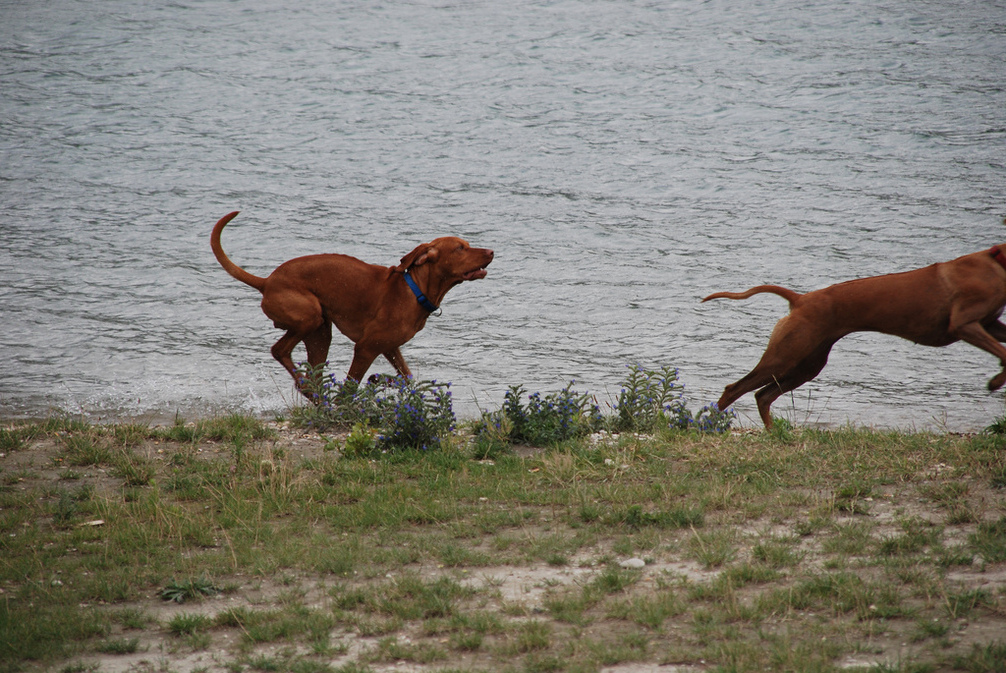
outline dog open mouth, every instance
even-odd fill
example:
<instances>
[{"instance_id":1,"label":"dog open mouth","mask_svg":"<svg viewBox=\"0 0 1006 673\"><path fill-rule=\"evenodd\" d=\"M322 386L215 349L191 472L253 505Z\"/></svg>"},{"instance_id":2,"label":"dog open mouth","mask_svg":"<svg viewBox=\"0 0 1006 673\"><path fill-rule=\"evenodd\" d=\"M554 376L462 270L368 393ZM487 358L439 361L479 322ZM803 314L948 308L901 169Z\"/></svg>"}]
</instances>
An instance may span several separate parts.
<instances>
[{"instance_id":1,"label":"dog open mouth","mask_svg":"<svg viewBox=\"0 0 1006 673\"><path fill-rule=\"evenodd\" d=\"M487 274L487 271L485 267L480 267L480 268L473 270L463 274L462 278L466 281L470 281L484 278Z\"/></svg>"}]
</instances>

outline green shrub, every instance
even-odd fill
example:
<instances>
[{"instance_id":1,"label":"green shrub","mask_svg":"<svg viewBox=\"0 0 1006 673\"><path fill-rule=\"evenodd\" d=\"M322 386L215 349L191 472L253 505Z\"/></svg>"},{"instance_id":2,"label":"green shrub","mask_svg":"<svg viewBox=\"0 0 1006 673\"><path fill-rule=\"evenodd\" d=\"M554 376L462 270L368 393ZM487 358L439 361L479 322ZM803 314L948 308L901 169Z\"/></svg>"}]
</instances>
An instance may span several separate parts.
<instances>
[{"instance_id":1,"label":"green shrub","mask_svg":"<svg viewBox=\"0 0 1006 673\"><path fill-rule=\"evenodd\" d=\"M434 381L418 381L410 377L373 376L362 384L349 379L340 382L332 375L319 379L301 364L299 371L304 372L305 379L313 382L311 392L316 404L295 410L294 418L295 424L323 429L334 427L372 427L378 429L377 448L389 450L400 449L414 449L425 450L439 447L442 440L454 429L455 421L449 383L438 383ZM352 448L370 451L366 446L356 446Z\"/></svg>"},{"instance_id":2,"label":"green shrub","mask_svg":"<svg viewBox=\"0 0 1006 673\"><path fill-rule=\"evenodd\" d=\"M563 390L543 396L538 391L528 395L522 386L510 386L505 396L502 410L493 414L483 414L482 426L477 429L477 436L500 434L504 429L509 428L509 440L514 443L524 443L537 446L544 446L583 436L599 428L602 420L601 412L589 394L574 392L572 380ZM527 402L523 402L526 394Z\"/></svg>"},{"instance_id":3,"label":"green shrub","mask_svg":"<svg viewBox=\"0 0 1006 673\"><path fill-rule=\"evenodd\" d=\"M614 421L615 430L652 432L660 422L662 426L666 420L686 424L687 412L683 393L685 387L677 382L679 370L665 366L657 371L648 371L637 365L631 365L627 376L622 385L615 408L616 414Z\"/></svg>"},{"instance_id":4,"label":"green shrub","mask_svg":"<svg viewBox=\"0 0 1006 673\"><path fill-rule=\"evenodd\" d=\"M559 392L543 396L539 393L528 394L522 386L509 386L501 409L494 412L484 411L475 428L475 450L478 457L487 457L501 451L503 445L518 443L543 446L581 437L606 425L618 431L654 432L658 430L696 430L702 432L723 432L729 429L735 416L732 410L721 411L712 404L693 414L687 407L684 396L684 386L678 382L678 370L668 367L648 371L637 365L632 365L615 404L613 417L605 420L592 396L574 391L572 382Z\"/></svg>"}]
</instances>

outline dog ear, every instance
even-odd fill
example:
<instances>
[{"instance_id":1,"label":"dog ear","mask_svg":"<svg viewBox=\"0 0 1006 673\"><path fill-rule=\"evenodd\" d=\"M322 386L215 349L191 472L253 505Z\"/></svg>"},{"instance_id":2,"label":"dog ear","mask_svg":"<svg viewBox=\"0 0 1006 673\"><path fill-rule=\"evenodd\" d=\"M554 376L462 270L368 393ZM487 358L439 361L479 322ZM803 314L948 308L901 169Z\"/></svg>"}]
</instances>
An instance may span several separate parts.
<instances>
[{"instance_id":1,"label":"dog ear","mask_svg":"<svg viewBox=\"0 0 1006 673\"><path fill-rule=\"evenodd\" d=\"M430 243L423 243L405 256L400 260L400 264L395 270L400 272L404 272L413 266L418 266L430 262L435 261L439 255L438 249Z\"/></svg>"}]
</instances>

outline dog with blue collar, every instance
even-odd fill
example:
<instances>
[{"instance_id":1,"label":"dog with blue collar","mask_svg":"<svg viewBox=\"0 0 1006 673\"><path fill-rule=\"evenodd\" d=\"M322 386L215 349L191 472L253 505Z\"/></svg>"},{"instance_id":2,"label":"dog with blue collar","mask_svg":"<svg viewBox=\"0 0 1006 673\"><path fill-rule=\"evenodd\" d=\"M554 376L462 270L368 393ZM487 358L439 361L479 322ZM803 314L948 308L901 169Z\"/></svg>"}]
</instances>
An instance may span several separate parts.
<instances>
[{"instance_id":1,"label":"dog with blue collar","mask_svg":"<svg viewBox=\"0 0 1006 673\"><path fill-rule=\"evenodd\" d=\"M272 347L271 354L291 374L299 391L312 401L328 358L333 325L354 343L354 353L347 377L357 381L362 379L377 357L384 356L401 376L412 376L399 348L422 330L430 314L437 314L446 293L460 283L485 278L495 253L490 249L472 247L466 240L451 236L438 238L418 246L392 267L369 264L351 256L339 254L316 254L295 258L280 265L267 277L257 276L239 267L226 256L220 241L223 229L239 212L232 212L218 221L211 232L211 249L224 270L238 280L258 290L262 295L261 309L284 334ZM292 356L293 350L301 342L307 352L308 375L296 368Z\"/></svg>"}]
</instances>

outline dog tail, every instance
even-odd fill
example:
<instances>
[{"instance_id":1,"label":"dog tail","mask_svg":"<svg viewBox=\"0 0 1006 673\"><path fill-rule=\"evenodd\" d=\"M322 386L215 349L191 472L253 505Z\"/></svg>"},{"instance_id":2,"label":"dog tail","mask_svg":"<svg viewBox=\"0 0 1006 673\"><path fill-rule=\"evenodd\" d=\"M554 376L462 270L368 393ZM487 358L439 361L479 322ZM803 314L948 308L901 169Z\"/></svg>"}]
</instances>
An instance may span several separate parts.
<instances>
[{"instance_id":1,"label":"dog tail","mask_svg":"<svg viewBox=\"0 0 1006 673\"><path fill-rule=\"evenodd\" d=\"M223 250L220 240L222 231L229 221L238 215L240 211L235 211L221 218L214 227L211 234L211 248L217 260L225 270L236 279L261 291L265 284L265 278L256 276L244 270L231 261Z\"/></svg>"},{"instance_id":2,"label":"dog tail","mask_svg":"<svg viewBox=\"0 0 1006 673\"><path fill-rule=\"evenodd\" d=\"M761 285L751 288L744 292L737 293L731 292L720 292L712 294L702 299L702 303L712 299L724 298L737 300L746 299L756 294L763 293L773 293L787 300L791 306L799 298L803 295L787 288L775 285Z\"/></svg>"}]
</instances>

